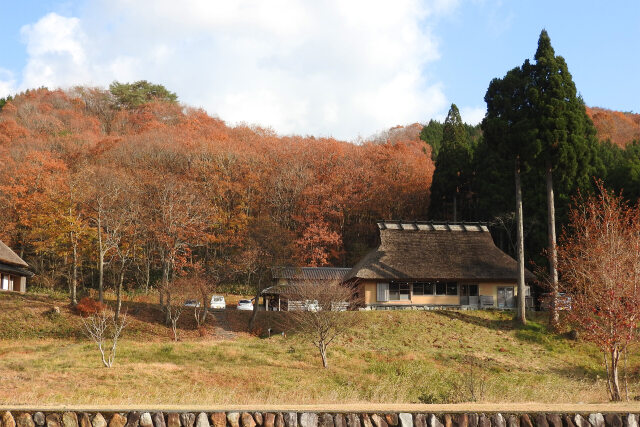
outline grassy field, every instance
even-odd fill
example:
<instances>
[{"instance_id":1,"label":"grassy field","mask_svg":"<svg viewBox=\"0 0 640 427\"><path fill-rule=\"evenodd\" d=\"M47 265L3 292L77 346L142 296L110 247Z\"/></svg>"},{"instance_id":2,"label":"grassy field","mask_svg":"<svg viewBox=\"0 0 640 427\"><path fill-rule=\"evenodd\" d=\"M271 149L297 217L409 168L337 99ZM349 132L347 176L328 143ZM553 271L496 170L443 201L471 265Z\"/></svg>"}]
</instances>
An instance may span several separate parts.
<instances>
[{"instance_id":1,"label":"grassy field","mask_svg":"<svg viewBox=\"0 0 640 427\"><path fill-rule=\"evenodd\" d=\"M329 369L322 369L316 350L303 338L292 333L265 338L262 333L250 334L245 330L249 314L230 309L211 317L205 331L196 331L190 312L182 315L180 343L171 342L169 328L162 325L158 307L148 302L126 302L131 323L126 330L113 369L103 368L93 343L84 338L81 320L61 301L45 295L0 293L0 404L134 405L139 404L189 405L302 404L381 402L388 403L453 403L471 400L470 387L474 386L479 402L593 403L607 400L600 353L591 345L547 332L544 318L538 316L525 328L516 327L509 312L467 311L435 311L351 312L344 315L362 317L361 325L329 349ZM640 395L639 378L640 358L635 350L630 357L630 396ZM270 314L262 313L260 324L263 330L275 323ZM50 316L45 313L54 305L61 306L61 316Z\"/></svg>"}]
</instances>

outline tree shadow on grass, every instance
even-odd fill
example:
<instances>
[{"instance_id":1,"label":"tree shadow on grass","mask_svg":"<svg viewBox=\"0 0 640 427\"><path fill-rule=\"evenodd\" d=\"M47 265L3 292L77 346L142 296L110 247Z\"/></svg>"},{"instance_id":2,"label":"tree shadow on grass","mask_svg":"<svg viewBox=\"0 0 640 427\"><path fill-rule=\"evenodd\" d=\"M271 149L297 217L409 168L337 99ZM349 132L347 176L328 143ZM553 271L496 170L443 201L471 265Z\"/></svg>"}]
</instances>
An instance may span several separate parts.
<instances>
[{"instance_id":1,"label":"tree shadow on grass","mask_svg":"<svg viewBox=\"0 0 640 427\"><path fill-rule=\"evenodd\" d=\"M499 330L503 331L512 330L515 328L515 321L511 318L505 318L501 319L493 318L487 318L472 314L475 312L452 310L435 310L431 312L453 320L458 320L472 325L494 330Z\"/></svg>"}]
</instances>

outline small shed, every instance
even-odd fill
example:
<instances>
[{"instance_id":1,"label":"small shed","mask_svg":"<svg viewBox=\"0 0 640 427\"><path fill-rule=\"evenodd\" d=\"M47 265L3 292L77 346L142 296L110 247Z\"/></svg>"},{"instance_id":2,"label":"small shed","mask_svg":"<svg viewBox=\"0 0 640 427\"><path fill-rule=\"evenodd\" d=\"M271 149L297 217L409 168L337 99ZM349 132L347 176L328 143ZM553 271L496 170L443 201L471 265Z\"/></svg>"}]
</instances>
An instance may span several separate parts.
<instances>
[{"instance_id":1,"label":"small shed","mask_svg":"<svg viewBox=\"0 0 640 427\"><path fill-rule=\"evenodd\" d=\"M271 271L272 273L272 285L261 292L264 302L264 310L283 311L294 309L299 309L302 302L298 301L287 301L283 295L286 294L287 286L308 283L320 286L324 283L329 283L338 281L343 282L352 268L328 267L302 267L289 266L285 267L273 267Z\"/></svg>"},{"instance_id":2,"label":"small shed","mask_svg":"<svg viewBox=\"0 0 640 427\"><path fill-rule=\"evenodd\" d=\"M14 251L1 241L0 242L0 291L13 291L22 293L26 292L26 282L28 277L32 277L33 273L27 269L29 265L17 255Z\"/></svg>"}]
</instances>

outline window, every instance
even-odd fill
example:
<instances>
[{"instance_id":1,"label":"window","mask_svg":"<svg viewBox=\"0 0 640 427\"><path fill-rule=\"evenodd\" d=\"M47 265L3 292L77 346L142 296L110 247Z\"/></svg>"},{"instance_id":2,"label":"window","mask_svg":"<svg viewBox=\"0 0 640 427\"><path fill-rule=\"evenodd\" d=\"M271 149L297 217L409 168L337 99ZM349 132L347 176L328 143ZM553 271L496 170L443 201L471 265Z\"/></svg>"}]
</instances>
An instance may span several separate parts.
<instances>
[{"instance_id":1,"label":"window","mask_svg":"<svg viewBox=\"0 0 640 427\"><path fill-rule=\"evenodd\" d=\"M413 294L416 295L433 295L434 291L434 283L430 282L417 282L413 283Z\"/></svg>"},{"instance_id":2,"label":"window","mask_svg":"<svg viewBox=\"0 0 640 427\"><path fill-rule=\"evenodd\" d=\"M446 284L446 294L449 295L458 295L458 287L456 282L449 282L447 283Z\"/></svg>"},{"instance_id":3,"label":"window","mask_svg":"<svg viewBox=\"0 0 640 427\"><path fill-rule=\"evenodd\" d=\"M413 284L413 294L416 295L424 295L424 287L425 283L419 282L417 282Z\"/></svg>"},{"instance_id":4,"label":"window","mask_svg":"<svg viewBox=\"0 0 640 427\"><path fill-rule=\"evenodd\" d=\"M398 282L394 283L389 283L389 300L409 300L410 291L410 287L409 283L405 282Z\"/></svg>"},{"instance_id":5,"label":"window","mask_svg":"<svg viewBox=\"0 0 640 427\"><path fill-rule=\"evenodd\" d=\"M458 286L457 282L435 282L435 295L458 295Z\"/></svg>"},{"instance_id":6,"label":"window","mask_svg":"<svg viewBox=\"0 0 640 427\"><path fill-rule=\"evenodd\" d=\"M415 282L417 283L413 283L413 288L412 293L413 291L413 295L423 295L424 293L424 284L420 282Z\"/></svg>"},{"instance_id":7,"label":"window","mask_svg":"<svg viewBox=\"0 0 640 427\"><path fill-rule=\"evenodd\" d=\"M433 282L428 282L424 284L424 294L427 295L432 295L434 294L435 286Z\"/></svg>"}]
</instances>

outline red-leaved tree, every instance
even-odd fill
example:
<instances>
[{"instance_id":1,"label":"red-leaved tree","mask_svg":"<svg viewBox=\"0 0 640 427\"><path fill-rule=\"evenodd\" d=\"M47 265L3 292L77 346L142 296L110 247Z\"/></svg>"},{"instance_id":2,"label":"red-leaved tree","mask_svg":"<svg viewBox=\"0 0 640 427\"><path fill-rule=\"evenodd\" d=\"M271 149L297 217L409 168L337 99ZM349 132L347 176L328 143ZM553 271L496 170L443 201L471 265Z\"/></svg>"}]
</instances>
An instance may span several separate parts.
<instances>
[{"instance_id":1,"label":"red-leaved tree","mask_svg":"<svg viewBox=\"0 0 640 427\"><path fill-rule=\"evenodd\" d=\"M629 206L622 197L608 192L602 185L598 184L599 195L579 199L570 212L570 223L563 235L558 251L559 269L562 281L561 289L571 297L571 306L566 319L581 331L581 336L597 345L603 353L603 360L607 375L608 390L611 400L618 401L622 399L618 367L621 360L626 361L626 355L629 345L638 338L638 323L640 319L640 208ZM627 387L625 370L625 393Z\"/></svg>"}]
</instances>

